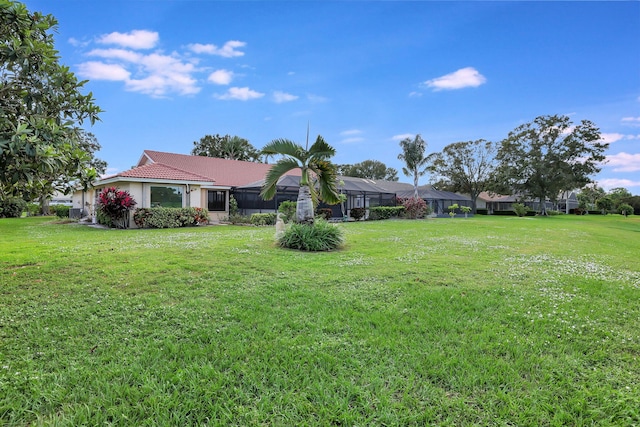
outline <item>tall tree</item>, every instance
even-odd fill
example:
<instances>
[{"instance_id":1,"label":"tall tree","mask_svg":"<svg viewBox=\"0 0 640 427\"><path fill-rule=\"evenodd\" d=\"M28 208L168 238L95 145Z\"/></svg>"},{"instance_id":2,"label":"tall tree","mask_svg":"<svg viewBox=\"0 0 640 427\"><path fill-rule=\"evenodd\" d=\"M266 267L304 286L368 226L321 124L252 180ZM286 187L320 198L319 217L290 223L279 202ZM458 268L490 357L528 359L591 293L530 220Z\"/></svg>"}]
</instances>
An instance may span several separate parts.
<instances>
[{"instance_id":1,"label":"tall tree","mask_svg":"<svg viewBox=\"0 0 640 427\"><path fill-rule=\"evenodd\" d=\"M562 191L573 188L581 188L591 181L590 176L600 171L600 163L605 159L604 152L608 145L602 141L600 131L592 122L585 120L574 127L568 116L538 116L533 122L524 124L509 133L508 137L501 142L497 155L499 187L505 188L512 193L535 198L540 201L540 214L547 215L545 200L555 202Z\"/></svg>"},{"instance_id":2,"label":"tall tree","mask_svg":"<svg viewBox=\"0 0 640 427\"><path fill-rule=\"evenodd\" d=\"M495 161L496 145L492 142L480 139L475 141L459 142L448 145L439 153L434 153L428 157L429 164L427 169L432 175L435 187L449 191L469 194L472 201L472 211L476 213L476 199L481 192L488 190L491 184L496 165Z\"/></svg>"},{"instance_id":3,"label":"tall tree","mask_svg":"<svg viewBox=\"0 0 640 427\"><path fill-rule=\"evenodd\" d=\"M261 162L260 153L248 140L235 136L226 135L222 136L217 134L214 136L210 135L206 135L199 140L193 142L194 146L190 154L194 155L221 158L235 160L257 162Z\"/></svg>"},{"instance_id":4,"label":"tall tree","mask_svg":"<svg viewBox=\"0 0 640 427\"><path fill-rule=\"evenodd\" d=\"M311 147L306 148L296 143L286 139L275 139L263 147L262 151L263 155L279 155L283 157L275 163L268 172L260 194L264 200L271 200L276 194L278 180L289 171L299 168L301 172L300 184L297 202L296 219L297 223L313 223L315 215L315 207L319 199L329 204L335 204L340 202L340 197L337 187L337 176L335 167L329 160L336 152L328 143L319 135Z\"/></svg>"},{"instance_id":5,"label":"tall tree","mask_svg":"<svg viewBox=\"0 0 640 427\"><path fill-rule=\"evenodd\" d=\"M405 167L403 167L403 173L407 176L412 176L414 181L414 198L419 198L418 185L419 177L422 176L426 173L426 166L428 162L427 157L425 157L426 143L418 133L413 139L409 138L405 138L399 143L403 151L402 153L398 155L398 159L405 162Z\"/></svg>"},{"instance_id":6,"label":"tall tree","mask_svg":"<svg viewBox=\"0 0 640 427\"><path fill-rule=\"evenodd\" d=\"M346 176L357 177L375 180L398 181L397 170L393 168L387 167L384 163L377 160L366 160L359 163L342 165L338 166L338 174Z\"/></svg>"},{"instance_id":7,"label":"tall tree","mask_svg":"<svg viewBox=\"0 0 640 427\"><path fill-rule=\"evenodd\" d=\"M623 200L627 198L632 197L632 195L626 188L620 187L616 187L618 188L613 188L606 193L611 199L613 203L613 210L617 210L620 204L624 203Z\"/></svg>"},{"instance_id":8,"label":"tall tree","mask_svg":"<svg viewBox=\"0 0 640 427\"><path fill-rule=\"evenodd\" d=\"M588 185L581 189L581 190L577 195L578 202L579 204L579 208L587 210L594 210L596 207L596 201L605 195L605 190L597 185L593 184L594 185Z\"/></svg>"},{"instance_id":9,"label":"tall tree","mask_svg":"<svg viewBox=\"0 0 640 427\"><path fill-rule=\"evenodd\" d=\"M41 177L61 175L81 157L77 151L82 149L75 137L84 121L88 121L92 124L99 119L100 108L95 104L91 93L85 95L80 92L86 81L78 81L69 68L60 64L52 33L58 23L53 16L29 12L23 4L10 0L0 0L0 92L0 198L10 195L28 196Z\"/></svg>"}]
</instances>

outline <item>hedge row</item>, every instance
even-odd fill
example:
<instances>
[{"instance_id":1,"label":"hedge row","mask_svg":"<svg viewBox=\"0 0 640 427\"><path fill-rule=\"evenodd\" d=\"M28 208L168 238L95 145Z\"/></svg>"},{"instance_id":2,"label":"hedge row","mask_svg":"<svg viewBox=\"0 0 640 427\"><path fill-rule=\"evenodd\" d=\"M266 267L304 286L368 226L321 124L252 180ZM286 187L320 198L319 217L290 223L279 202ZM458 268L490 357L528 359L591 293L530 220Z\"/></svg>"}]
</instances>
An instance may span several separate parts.
<instances>
[{"instance_id":1,"label":"hedge row","mask_svg":"<svg viewBox=\"0 0 640 427\"><path fill-rule=\"evenodd\" d=\"M207 211L201 208L140 208L135 210L134 215L134 222L140 228L174 228L207 224L209 220L209 216Z\"/></svg>"},{"instance_id":2,"label":"hedge row","mask_svg":"<svg viewBox=\"0 0 640 427\"><path fill-rule=\"evenodd\" d=\"M393 207L385 206L379 206L375 207L371 207L369 210L369 220L382 220L401 217L404 213L405 209L404 206L391 206Z\"/></svg>"}]
</instances>

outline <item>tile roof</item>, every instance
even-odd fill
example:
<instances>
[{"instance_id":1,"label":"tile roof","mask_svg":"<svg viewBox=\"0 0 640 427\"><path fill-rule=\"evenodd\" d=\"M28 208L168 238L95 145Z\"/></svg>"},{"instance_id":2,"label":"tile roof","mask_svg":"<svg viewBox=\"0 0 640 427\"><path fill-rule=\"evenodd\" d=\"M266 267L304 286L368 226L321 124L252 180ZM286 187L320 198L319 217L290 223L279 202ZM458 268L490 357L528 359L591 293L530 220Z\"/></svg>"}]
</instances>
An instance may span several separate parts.
<instances>
[{"instance_id":1,"label":"tile roof","mask_svg":"<svg viewBox=\"0 0 640 427\"><path fill-rule=\"evenodd\" d=\"M268 164L233 160L200 156L196 156L155 151L151 150L145 150L138 164L140 165L149 164L159 164L168 165L177 169L205 177L219 185L224 186L241 186L264 179L272 165ZM287 175L300 176L300 169L289 171Z\"/></svg>"},{"instance_id":2,"label":"tile roof","mask_svg":"<svg viewBox=\"0 0 640 427\"><path fill-rule=\"evenodd\" d=\"M137 178L158 179L186 181L214 182L208 177L193 173L160 163L150 163L119 173L113 177Z\"/></svg>"}]
</instances>

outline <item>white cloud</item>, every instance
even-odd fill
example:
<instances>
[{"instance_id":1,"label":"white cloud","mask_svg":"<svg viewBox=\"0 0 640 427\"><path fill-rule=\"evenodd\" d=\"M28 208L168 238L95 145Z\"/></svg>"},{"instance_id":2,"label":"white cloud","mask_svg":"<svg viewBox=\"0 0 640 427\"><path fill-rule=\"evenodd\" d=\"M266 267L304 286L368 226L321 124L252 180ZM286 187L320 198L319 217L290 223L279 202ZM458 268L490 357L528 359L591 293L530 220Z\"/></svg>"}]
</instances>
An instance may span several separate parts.
<instances>
[{"instance_id":1,"label":"white cloud","mask_svg":"<svg viewBox=\"0 0 640 427\"><path fill-rule=\"evenodd\" d=\"M127 81L130 76L130 72L123 67L117 64L106 64L101 62L91 61L79 65L79 69L78 74L83 77L98 80L121 81Z\"/></svg>"},{"instance_id":2,"label":"white cloud","mask_svg":"<svg viewBox=\"0 0 640 427\"><path fill-rule=\"evenodd\" d=\"M429 80L423 83L426 87L431 88L436 91L443 90L451 90L460 89L468 87L476 87L486 83L486 78L482 75L473 67L466 67L449 74Z\"/></svg>"},{"instance_id":3,"label":"white cloud","mask_svg":"<svg viewBox=\"0 0 640 427\"><path fill-rule=\"evenodd\" d=\"M327 98L319 95L311 94L307 94L307 98L310 102L315 103L322 103L327 102L330 100Z\"/></svg>"},{"instance_id":4,"label":"white cloud","mask_svg":"<svg viewBox=\"0 0 640 427\"><path fill-rule=\"evenodd\" d=\"M640 126L640 117L625 117L621 119L621 121L624 125L637 127L635 126Z\"/></svg>"},{"instance_id":5,"label":"white cloud","mask_svg":"<svg viewBox=\"0 0 640 427\"><path fill-rule=\"evenodd\" d=\"M80 64L79 68L84 77L105 80L123 80L127 90L146 94L156 97L162 97L172 93L183 95L190 95L198 93L200 89L193 75L197 70L193 63L184 61L178 57L158 53L144 54L125 49L93 49L88 55L101 57L113 63L91 62Z\"/></svg>"},{"instance_id":6,"label":"white cloud","mask_svg":"<svg viewBox=\"0 0 640 427\"><path fill-rule=\"evenodd\" d=\"M617 188L622 187L627 189L631 187L640 187L640 181L634 181L627 179L621 179L612 178L608 179L603 179L598 181L598 185L606 190L609 190L613 188Z\"/></svg>"},{"instance_id":7,"label":"white cloud","mask_svg":"<svg viewBox=\"0 0 640 427\"><path fill-rule=\"evenodd\" d=\"M611 133L601 133L602 140L607 143L613 143L622 140L635 140L640 139L640 134L636 135L631 134Z\"/></svg>"},{"instance_id":8,"label":"white cloud","mask_svg":"<svg viewBox=\"0 0 640 427\"><path fill-rule=\"evenodd\" d=\"M340 132L340 135L343 136L349 136L362 134L362 131L357 129L350 129L352 130L347 130Z\"/></svg>"},{"instance_id":9,"label":"white cloud","mask_svg":"<svg viewBox=\"0 0 640 427\"><path fill-rule=\"evenodd\" d=\"M620 153L607 156L607 166L612 166L614 171L619 172L633 172L640 171L640 153L631 154L631 153L622 152Z\"/></svg>"},{"instance_id":10,"label":"white cloud","mask_svg":"<svg viewBox=\"0 0 640 427\"><path fill-rule=\"evenodd\" d=\"M409 97L422 97L423 95L422 93L415 91L413 91L409 93Z\"/></svg>"},{"instance_id":11,"label":"white cloud","mask_svg":"<svg viewBox=\"0 0 640 427\"><path fill-rule=\"evenodd\" d=\"M141 62L143 55L139 53L130 50L124 49L118 49L112 48L110 49L94 49L87 53L87 55L92 56L96 56L109 59L117 59L135 63Z\"/></svg>"},{"instance_id":12,"label":"white cloud","mask_svg":"<svg viewBox=\"0 0 640 427\"><path fill-rule=\"evenodd\" d=\"M247 87L232 87L224 94L220 95L216 95L216 98L223 100L238 100L245 101L260 98L264 96L264 93L262 93L252 90Z\"/></svg>"},{"instance_id":13,"label":"white cloud","mask_svg":"<svg viewBox=\"0 0 640 427\"><path fill-rule=\"evenodd\" d=\"M215 44L203 44L197 43L188 45L188 48L195 53L202 54L202 53L216 55L229 58L234 57L244 56L245 53L235 49L246 46L246 43L241 41L233 40L225 43L222 48L218 48Z\"/></svg>"},{"instance_id":14,"label":"white cloud","mask_svg":"<svg viewBox=\"0 0 640 427\"><path fill-rule=\"evenodd\" d=\"M75 47L85 47L91 43L88 41L82 41L77 39L73 37L72 37L68 39L68 43Z\"/></svg>"},{"instance_id":15,"label":"white cloud","mask_svg":"<svg viewBox=\"0 0 640 427\"><path fill-rule=\"evenodd\" d=\"M601 139L606 143L613 143L618 141L624 138L626 136L625 135L618 133L601 133Z\"/></svg>"},{"instance_id":16,"label":"white cloud","mask_svg":"<svg viewBox=\"0 0 640 427\"><path fill-rule=\"evenodd\" d=\"M220 69L210 74L207 80L212 83L220 85L226 85L230 84L233 78L234 74L233 72L224 69Z\"/></svg>"},{"instance_id":17,"label":"white cloud","mask_svg":"<svg viewBox=\"0 0 640 427\"><path fill-rule=\"evenodd\" d=\"M299 98L298 96L287 93L280 91L274 91L273 94L273 98L276 103L281 103L293 101Z\"/></svg>"},{"instance_id":18,"label":"white cloud","mask_svg":"<svg viewBox=\"0 0 640 427\"><path fill-rule=\"evenodd\" d=\"M135 49L149 49L155 47L159 40L159 36L157 32L142 30L133 30L129 33L123 33L115 32L103 35L96 40L102 44L114 44Z\"/></svg>"},{"instance_id":19,"label":"white cloud","mask_svg":"<svg viewBox=\"0 0 640 427\"><path fill-rule=\"evenodd\" d=\"M409 138L413 139L415 136L415 134L411 134L407 133L408 134L401 134L393 136L391 139L395 141L399 141Z\"/></svg>"}]
</instances>

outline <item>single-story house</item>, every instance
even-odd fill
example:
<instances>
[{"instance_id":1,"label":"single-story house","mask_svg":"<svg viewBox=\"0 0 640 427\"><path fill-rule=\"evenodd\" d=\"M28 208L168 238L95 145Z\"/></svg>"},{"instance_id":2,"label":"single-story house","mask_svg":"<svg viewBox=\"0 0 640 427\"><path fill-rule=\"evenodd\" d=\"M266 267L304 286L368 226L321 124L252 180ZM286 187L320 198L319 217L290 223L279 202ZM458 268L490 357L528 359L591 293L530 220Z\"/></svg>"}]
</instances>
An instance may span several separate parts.
<instances>
[{"instance_id":1,"label":"single-story house","mask_svg":"<svg viewBox=\"0 0 640 427\"><path fill-rule=\"evenodd\" d=\"M528 207L534 211L540 211L541 206L539 200L533 200L521 196L507 195L501 195L487 192L483 192L478 196L477 203L477 209L487 209L489 215L496 211L513 211L513 203L521 203ZM544 201L546 210L558 210L569 213L569 211L578 207L577 195L575 191L569 191L560 194L555 205L549 200Z\"/></svg>"},{"instance_id":2,"label":"single-story house","mask_svg":"<svg viewBox=\"0 0 640 427\"><path fill-rule=\"evenodd\" d=\"M84 215L93 215L97 195L101 189L112 186L128 191L137 203L137 208L164 207L195 207L208 209L212 222L218 222L228 217L230 195L235 198L241 213L247 215L256 212L274 212L283 200L296 200L301 172L299 169L292 170L279 180L276 197L266 202L258 196L267 173L272 165L268 164L145 150L137 164L132 169L98 180L89 191L78 190L73 196L73 208L81 210ZM398 197L413 197L413 188L412 184L340 176L337 189L347 196L344 205L324 206L332 209L334 217L348 216L352 208L368 208L376 206L394 206ZM420 186L420 195L436 213L446 213L449 205L455 203L470 206L470 198L453 193L434 190L431 186Z\"/></svg>"}]
</instances>

